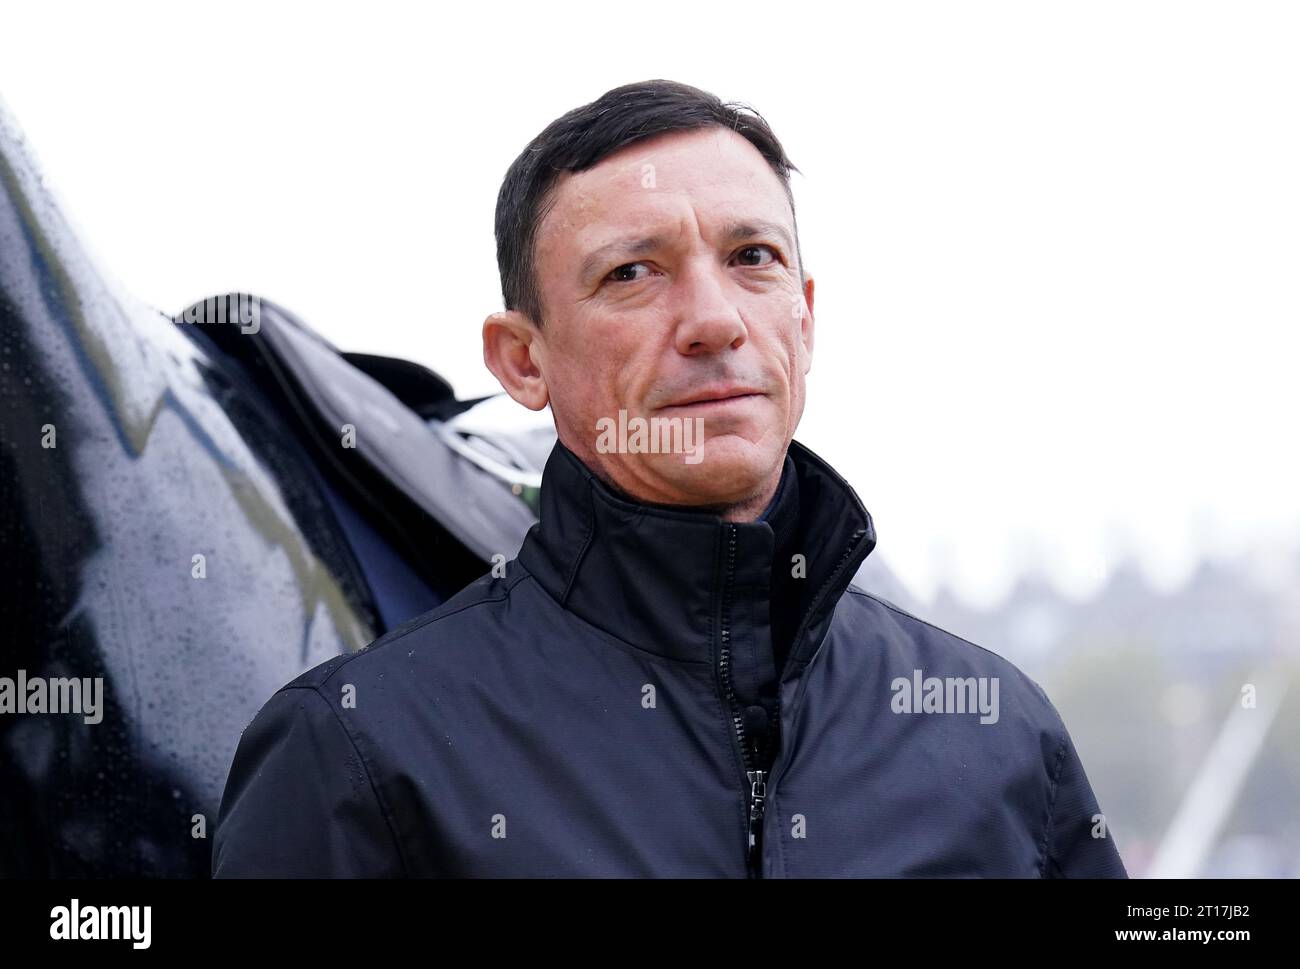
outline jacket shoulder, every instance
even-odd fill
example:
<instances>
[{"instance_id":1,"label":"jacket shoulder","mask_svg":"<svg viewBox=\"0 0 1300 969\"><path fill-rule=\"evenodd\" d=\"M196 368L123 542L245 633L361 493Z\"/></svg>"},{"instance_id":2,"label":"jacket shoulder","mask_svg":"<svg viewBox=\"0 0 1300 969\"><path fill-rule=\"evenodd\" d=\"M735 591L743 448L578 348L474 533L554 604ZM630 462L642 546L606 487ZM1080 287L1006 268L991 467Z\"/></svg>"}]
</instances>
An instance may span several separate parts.
<instances>
[{"instance_id":1,"label":"jacket shoulder","mask_svg":"<svg viewBox=\"0 0 1300 969\"><path fill-rule=\"evenodd\" d=\"M468 584L440 605L395 627L360 649L333 657L303 672L280 688L277 692L301 688L320 689L328 685L335 676L346 670L350 675L384 668L388 658L404 645L411 647L418 643L422 648L438 642L448 641L451 637L439 636L440 624L449 622L456 626L458 635L463 632L466 618L472 623L478 610L508 599L513 588L529 575L521 569L513 569L511 578L498 578L488 573Z\"/></svg>"},{"instance_id":2,"label":"jacket shoulder","mask_svg":"<svg viewBox=\"0 0 1300 969\"><path fill-rule=\"evenodd\" d=\"M850 584L846 591L853 601L866 608L871 615L872 625L892 648L911 655L918 663L924 662L950 668L954 673L961 670L986 675L996 675L1023 689L1026 698L1041 704L1042 710L1063 731L1065 727L1042 687L1009 660L993 650L975 643L909 612L884 597Z\"/></svg>"},{"instance_id":3,"label":"jacket shoulder","mask_svg":"<svg viewBox=\"0 0 1300 969\"><path fill-rule=\"evenodd\" d=\"M988 677L1001 687L1002 710L1017 727L1013 735L1025 742L1017 748L1037 755L1043 769L1046 792L1039 870L1041 877L1124 878L1128 875L1112 839L1105 834L1105 819L1066 724L1042 687L1006 658L908 612L884 598L850 584L846 598L864 611L858 621L880 654L884 675L906 677L914 672L941 677Z\"/></svg>"}]
</instances>

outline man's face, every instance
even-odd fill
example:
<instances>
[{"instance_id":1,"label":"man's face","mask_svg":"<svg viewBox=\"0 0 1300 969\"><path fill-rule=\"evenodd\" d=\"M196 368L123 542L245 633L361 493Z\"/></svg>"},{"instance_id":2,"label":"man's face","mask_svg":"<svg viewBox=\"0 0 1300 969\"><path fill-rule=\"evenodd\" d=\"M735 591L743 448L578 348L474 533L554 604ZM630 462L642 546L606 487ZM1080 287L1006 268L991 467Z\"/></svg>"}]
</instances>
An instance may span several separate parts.
<instances>
[{"instance_id":1,"label":"man's face","mask_svg":"<svg viewBox=\"0 0 1300 969\"><path fill-rule=\"evenodd\" d=\"M586 172L563 176L537 237L537 270L546 315L544 328L532 336L527 357L538 372L528 406L551 404L560 440L602 477L643 502L762 509L778 482L784 455L804 409L804 376L811 366L813 281L800 286L792 213L780 179L750 142L728 129L715 128L669 133L626 147ZM703 430L702 450L693 453L639 453L610 447L622 411L634 431L632 419L679 418L678 425ZM722 399L690 403L703 395Z\"/></svg>"}]
</instances>

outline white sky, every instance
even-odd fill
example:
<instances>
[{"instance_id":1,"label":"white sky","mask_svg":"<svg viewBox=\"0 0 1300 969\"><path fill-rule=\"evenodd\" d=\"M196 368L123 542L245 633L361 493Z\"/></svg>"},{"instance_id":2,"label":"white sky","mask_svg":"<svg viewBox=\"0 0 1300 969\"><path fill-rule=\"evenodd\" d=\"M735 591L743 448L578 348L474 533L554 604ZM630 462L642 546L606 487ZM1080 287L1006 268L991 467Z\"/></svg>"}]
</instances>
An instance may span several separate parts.
<instances>
[{"instance_id":1,"label":"white sky","mask_svg":"<svg viewBox=\"0 0 1300 969\"><path fill-rule=\"evenodd\" d=\"M57 194L103 264L141 298L169 312L216 291L252 291L289 307L342 348L409 357L440 371L463 397L500 390L481 360L480 322L501 305L491 219L500 179L515 155L551 119L623 82L668 76L753 105L770 121L799 169L794 185L805 264L816 279L817 343L800 438L853 483L878 524L880 556L924 599L945 579L970 601L995 601L1025 563L1039 562L1069 595L1090 593L1122 552L1136 553L1154 583L1173 585L1205 554L1228 556L1268 543L1300 540L1300 460L1296 459L1300 291L1300 4L1231 2L654 4L287 5L264 1L196 7L167 4L13 4L0 13L0 94L27 133Z\"/></svg>"}]
</instances>

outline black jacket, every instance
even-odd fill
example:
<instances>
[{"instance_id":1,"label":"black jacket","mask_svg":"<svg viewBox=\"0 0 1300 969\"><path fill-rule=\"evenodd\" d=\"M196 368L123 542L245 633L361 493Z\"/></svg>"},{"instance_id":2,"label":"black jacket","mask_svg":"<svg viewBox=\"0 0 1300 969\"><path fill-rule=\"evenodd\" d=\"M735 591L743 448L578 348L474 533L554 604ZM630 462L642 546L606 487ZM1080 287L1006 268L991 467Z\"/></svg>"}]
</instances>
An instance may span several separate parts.
<instances>
[{"instance_id":1,"label":"black jacket","mask_svg":"<svg viewBox=\"0 0 1300 969\"><path fill-rule=\"evenodd\" d=\"M849 583L876 542L872 520L852 489L824 462L795 441L787 454L798 527L780 552L769 520L733 524L706 514L635 503L613 492L559 442L544 469L541 516L516 557L368 647L317 666L275 693L242 735L223 797L214 843L214 876L902 876L1127 877L1066 728L1041 688L1005 659L942 630ZM773 643L771 618L793 614L787 650ZM780 522L784 497L769 509Z\"/></svg>"}]
</instances>

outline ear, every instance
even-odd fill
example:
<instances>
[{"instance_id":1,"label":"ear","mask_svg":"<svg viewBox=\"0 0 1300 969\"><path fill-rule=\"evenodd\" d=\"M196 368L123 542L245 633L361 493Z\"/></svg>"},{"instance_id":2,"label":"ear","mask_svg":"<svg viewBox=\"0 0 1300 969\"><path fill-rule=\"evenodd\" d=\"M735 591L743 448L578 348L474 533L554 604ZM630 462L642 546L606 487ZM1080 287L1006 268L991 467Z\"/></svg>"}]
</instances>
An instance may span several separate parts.
<instances>
[{"instance_id":1,"label":"ear","mask_svg":"<svg viewBox=\"0 0 1300 969\"><path fill-rule=\"evenodd\" d=\"M804 286L803 293L807 311L802 317L800 338L804 346L806 357L805 374L810 370L814 344L815 319L813 314L814 300L814 278L807 274Z\"/></svg>"},{"instance_id":2,"label":"ear","mask_svg":"<svg viewBox=\"0 0 1300 969\"><path fill-rule=\"evenodd\" d=\"M483 323L483 357L486 365L513 399L532 410L542 410L549 401L549 395L540 361L544 360L545 346L543 335L529 317L517 311L509 310L490 314Z\"/></svg>"}]
</instances>

